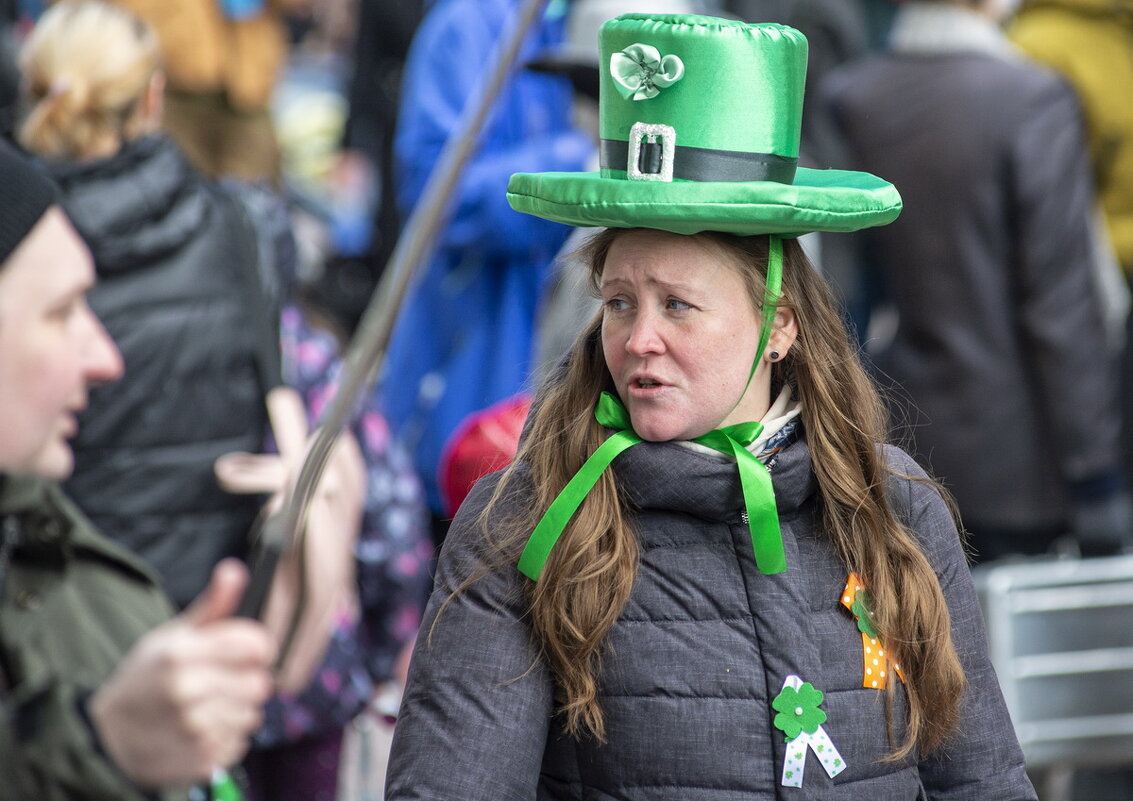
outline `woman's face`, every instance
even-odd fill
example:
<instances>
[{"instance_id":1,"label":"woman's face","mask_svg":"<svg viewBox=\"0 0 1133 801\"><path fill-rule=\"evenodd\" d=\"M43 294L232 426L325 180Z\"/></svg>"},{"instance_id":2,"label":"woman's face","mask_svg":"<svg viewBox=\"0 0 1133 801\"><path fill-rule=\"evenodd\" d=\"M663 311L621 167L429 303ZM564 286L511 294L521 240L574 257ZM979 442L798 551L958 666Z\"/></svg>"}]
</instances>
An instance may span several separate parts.
<instances>
[{"instance_id":1,"label":"woman's face","mask_svg":"<svg viewBox=\"0 0 1133 801\"><path fill-rule=\"evenodd\" d=\"M618 236L609 249L600 282L603 305L602 343L605 359L619 396L630 415L634 430L647 441L688 440L721 426L761 419L769 405L770 378L767 363L762 361L749 386L748 380L759 339L760 320L740 271L748 268L709 241L653 230L634 230ZM776 349L784 356L793 339L794 318L788 310L777 314L776 331L767 350Z\"/></svg>"}]
</instances>

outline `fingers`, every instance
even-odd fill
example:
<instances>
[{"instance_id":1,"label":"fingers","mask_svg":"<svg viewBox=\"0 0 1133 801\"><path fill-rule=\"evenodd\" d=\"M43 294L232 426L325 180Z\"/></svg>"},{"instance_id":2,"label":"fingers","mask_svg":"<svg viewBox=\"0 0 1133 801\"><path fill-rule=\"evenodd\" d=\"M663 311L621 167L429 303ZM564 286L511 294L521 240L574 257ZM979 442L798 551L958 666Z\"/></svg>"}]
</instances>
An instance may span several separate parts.
<instances>
[{"instance_id":1,"label":"fingers","mask_svg":"<svg viewBox=\"0 0 1133 801\"><path fill-rule=\"evenodd\" d=\"M228 492L237 494L260 493L273 493L282 491L286 487L288 476L288 466L278 454L250 454L238 452L232 452L218 457L213 464L214 473L221 487Z\"/></svg>"},{"instance_id":2,"label":"fingers","mask_svg":"<svg viewBox=\"0 0 1133 801\"><path fill-rule=\"evenodd\" d=\"M235 559L225 559L216 565L208 586L177 619L196 627L202 627L231 616L236 610L249 579L248 571L242 563Z\"/></svg>"},{"instance_id":3,"label":"fingers","mask_svg":"<svg viewBox=\"0 0 1133 801\"><path fill-rule=\"evenodd\" d=\"M171 682L169 693L175 700L174 707L186 733L202 738L210 729L229 730L241 734L248 733L259 724L262 706L270 697L274 688L273 676L266 670L247 669L237 670L211 665L184 672Z\"/></svg>"},{"instance_id":4,"label":"fingers","mask_svg":"<svg viewBox=\"0 0 1133 801\"><path fill-rule=\"evenodd\" d=\"M215 661L182 671L175 694L179 697L174 718L185 744L185 753L194 755L197 767L230 766L238 762L248 750L250 736L262 723L264 705L273 693L275 682L267 661L233 667L240 657L230 657L228 662ZM221 640L217 639L211 645L219 645Z\"/></svg>"},{"instance_id":5,"label":"fingers","mask_svg":"<svg viewBox=\"0 0 1133 801\"><path fill-rule=\"evenodd\" d=\"M192 722L204 715L206 720L226 710L258 710L273 692L275 682L272 670L275 654L272 641L260 623L244 620L230 620L217 623L204 630L185 629L167 642L163 653L151 664L158 688L174 718ZM221 715L218 720L228 719Z\"/></svg>"},{"instance_id":6,"label":"fingers","mask_svg":"<svg viewBox=\"0 0 1133 801\"><path fill-rule=\"evenodd\" d=\"M187 710L213 699L227 703L257 706L267 700L274 688L272 668L276 655L274 642L263 625L253 621L232 619L218 622L202 629L176 622L155 630L144 637L135 650L138 658L122 671L132 678L134 694L146 693L153 709L164 709L171 718L184 718Z\"/></svg>"},{"instance_id":7,"label":"fingers","mask_svg":"<svg viewBox=\"0 0 1133 801\"><path fill-rule=\"evenodd\" d=\"M153 723L170 731L164 739L174 746L163 750L162 758L175 754L176 760L167 762L162 779L154 784L168 785L173 778L178 783L203 779L215 766L229 767L238 762L247 751L251 735L261 724L263 717L263 703L250 703L252 693L240 691L229 694L230 682L222 682L217 690L205 693L201 700L191 705L178 708L176 713Z\"/></svg>"},{"instance_id":8,"label":"fingers","mask_svg":"<svg viewBox=\"0 0 1133 801\"><path fill-rule=\"evenodd\" d=\"M215 765L232 765L243 756L252 732L261 724L263 703L270 697L274 683L267 660L237 666L215 659L203 659L193 646L207 640L212 629L232 623L229 634L247 633L249 627L261 628L248 621L226 621L200 631L181 622L170 623L148 634L93 696L88 708L105 750L123 772L142 787L175 786L203 779ZM263 631L255 631L254 641L270 643ZM255 645L238 650L249 652L272 650ZM214 646L224 643L223 638L212 638Z\"/></svg>"},{"instance_id":9,"label":"fingers","mask_svg":"<svg viewBox=\"0 0 1133 801\"><path fill-rule=\"evenodd\" d=\"M165 654L167 662L183 667L195 664L216 666L227 669L271 667L277 655L276 640L261 622L240 618L233 618L216 622L204 629L185 629L182 635L169 643Z\"/></svg>"},{"instance_id":10,"label":"fingers","mask_svg":"<svg viewBox=\"0 0 1133 801\"><path fill-rule=\"evenodd\" d=\"M308 431L306 411L303 399L296 390L286 387L275 387L266 394L265 402L268 409L269 418L279 451L287 462L294 464L300 463L306 450Z\"/></svg>"},{"instance_id":11,"label":"fingers","mask_svg":"<svg viewBox=\"0 0 1133 801\"><path fill-rule=\"evenodd\" d=\"M232 765L243 756L252 732L261 722L262 708L274 689L273 665L277 646L265 627L259 622L231 617L249 580L246 568L238 560L226 560L217 565L208 587L183 614L144 635L91 699L92 718L111 757L126 774L144 787L175 785L198 780L216 765Z\"/></svg>"}]
</instances>

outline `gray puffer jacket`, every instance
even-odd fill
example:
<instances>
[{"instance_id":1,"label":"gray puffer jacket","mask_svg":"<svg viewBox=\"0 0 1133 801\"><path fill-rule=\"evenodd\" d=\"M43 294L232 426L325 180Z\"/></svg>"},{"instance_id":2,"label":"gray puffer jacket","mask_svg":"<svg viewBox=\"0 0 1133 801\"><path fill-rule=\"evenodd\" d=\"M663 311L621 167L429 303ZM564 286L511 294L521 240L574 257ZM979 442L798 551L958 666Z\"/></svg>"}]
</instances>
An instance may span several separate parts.
<instances>
[{"instance_id":1,"label":"gray puffer jacket","mask_svg":"<svg viewBox=\"0 0 1133 801\"><path fill-rule=\"evenodd\" d=\"M642 443L627 450L613 463L617 479L639 508L635 520L642 546L640 570L630 601L608 636L599 691L609 741L573 740L564 734L553 710L553 680L534 650L526 623L523 578L513 566L496 571L475 521L498 479L482 480L462 508L447 538L396 730L386 798L506 801L522 799L781 801L829 799L1022 801L1036 799L986 649L981 615L963 552L947 509L931 485L897 478L889 493L923 543L949 601L955 640L970 683L960 732L943 753L923 761L881 762L888 751L883 693L863 687L863 643L853 617L840 603L848 572L821 531L816 484L806 443L800 439L779 453L771 468L789 570L778 575L761 575L754 564L735 464L675 443ZM791 674L824 692L825 730L846 763L831 780L813 753L807 754L802 788L782 786L786 741L771 705ZM893 448L886 455L899 474L924 476L908 456ZM438 615L439 608L467 576L485 573Z\"/></svg>"}]
</instances>

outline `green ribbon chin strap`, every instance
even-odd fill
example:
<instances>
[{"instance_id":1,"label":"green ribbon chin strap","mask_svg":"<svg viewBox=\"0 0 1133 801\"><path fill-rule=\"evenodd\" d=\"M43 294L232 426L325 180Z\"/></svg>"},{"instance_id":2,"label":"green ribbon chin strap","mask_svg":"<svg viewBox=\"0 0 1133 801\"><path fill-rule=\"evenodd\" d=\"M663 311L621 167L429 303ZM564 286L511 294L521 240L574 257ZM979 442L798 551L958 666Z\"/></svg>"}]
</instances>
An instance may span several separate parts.
<instances>
[{"instance_id":1,"label":"green ribbon chin strap","mask_svg":"<svg viewBox=\"0 0 1133 801\"><path fill-rule=\"evenodd\" d=\"M786 571L787 567L773 488L768 468L747 449L757 438L764 428L760 422L747 422L716 429L691 441L735 457L739 473L755 560L760 572L767 575Z\"/></svg>"},{"instance_id":2,"label":"green ribbon chin strap","mask_svg":"<svg viewBox=\"0 0 1133 801\"><path fill-rule=\"evenodd\" d=\"M617 432L602 443L571 479L542 516L528 540L517 566L521 573L538 582L547 559L570 519L614 458L629 447L644 441L632 431L628 413L618 400L608 393L603 391L595 411L595 417L603 425Z\"/></svg>"},{"instance_id":3,"label":"green ribbon chin strap","mask_svg":"<svg viewBox=\"0 0 1133 801\"><path fill-rule=\"evenodd\" d=\"M643 440L632 431L628 413L617 398L603 391L595 410L595 419L605 427L617 430L587 460L554 500L537 524L526 545L517 566L529 578L538 582L546 561L568 522L604 471L618 454ZM774 495L769 471L747 448L758 436L764 427L759 422L748 422L713 430L693 441L734 457L739 471L755 560L761 574L771 574L786 571L786 564Z\"/></svg>"},{"instance_id":4,"label":"green ribbon chin strap","mask_svg":"<svg viewBox=\"0 0 1133 801\"><path fill-rule=\"evenodd\" d=\"M762 308L762 323L758 346L756 350L748 380L749 385L762 358L763 352L768 343L773 328L777 304L781 291L783 255L782 237L771 235L769 239L768 263L765 281L765 296Z\"/></svg>"}]
</instances>

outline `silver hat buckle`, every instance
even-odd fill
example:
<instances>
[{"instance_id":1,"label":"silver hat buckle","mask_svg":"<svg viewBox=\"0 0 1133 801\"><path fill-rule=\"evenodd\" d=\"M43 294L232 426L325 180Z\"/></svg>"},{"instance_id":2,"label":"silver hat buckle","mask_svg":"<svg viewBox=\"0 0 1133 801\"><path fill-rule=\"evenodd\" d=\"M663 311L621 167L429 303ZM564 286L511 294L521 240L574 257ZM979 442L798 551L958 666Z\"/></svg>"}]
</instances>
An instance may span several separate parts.
<instances>
[{"instance_id":1,"label":"silver hat buckle","mask_svg":"<svg viewBox=\"0 0 1133 801\"><path fill-rule=\"evenodd\" d=\"M629 180L673 182L673 161L675 154L676 131L672 126L637 122L631 128L626 172Z\"/></svg>"}]
</instances>

